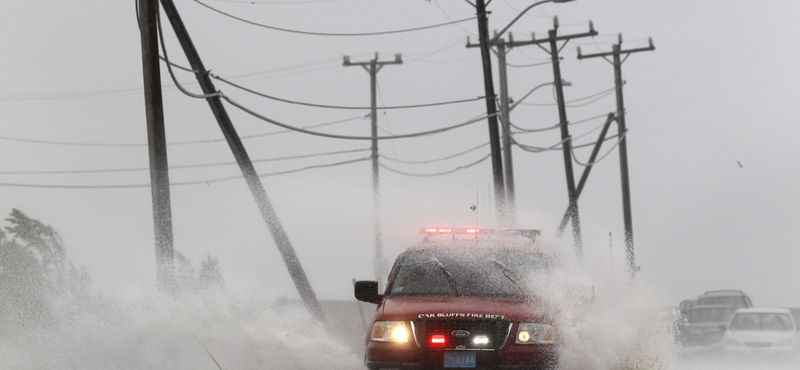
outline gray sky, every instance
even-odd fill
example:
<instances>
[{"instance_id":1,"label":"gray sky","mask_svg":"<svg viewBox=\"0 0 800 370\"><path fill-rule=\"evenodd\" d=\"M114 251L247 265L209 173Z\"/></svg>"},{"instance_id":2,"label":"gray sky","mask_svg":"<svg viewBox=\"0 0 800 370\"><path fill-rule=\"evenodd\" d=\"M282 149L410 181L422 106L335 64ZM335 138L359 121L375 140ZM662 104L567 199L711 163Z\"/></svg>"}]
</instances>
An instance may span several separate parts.
<instances>
[{"instance_id":1,"label":"gray sky","mask_svg":"<svg viewBox=\"0 0 800 370\"><path fill-rule=\"evenodd\" d=\"M713 289L744 289L757 305L798 306L800 205L798 159L800 71L796 66L800 53L791 40L799 29L800 2L771 0L763 2L580 0L567 4L548 4L530 12L512 27L516 39L545 35L558 14L562 33L585 33L590 19L601 36L570 42L563 51L562 76L574 85L565 89L566 100L579 99L613 87L613 67L599 59L576 60L576 45L586 53L609 50L621 31L625 47L645 46L650 36L658 50L632 55L624 67L635 241L642 275L676 301ZM0 36L7 52L0 62L4 75L0 98L4 121L0 135L1 171L96 170L147 167L147 146L108 147L59 145L12 141L7 138L76 143L146 143L140 45L133 1L86 0L80 3L50 1L4 3ZM378 52L385 61L402 52L405 64L385 67L379 74L379 104L400 105L473 98L483 95L479 51L463 47L469 34L476 41L476 20L420 32L370 37L319 37L278 32L231 20L190 0L174 0L208 69L223 77L233 77L246 87L284 98L325 104L364 106L369 104L369 76L362 69L341 66L342 54L364 62ZM55 227L64 238L71 259L89 269L96 289L115 294L155 289L152 212L149 189L46 189L5 186L0 187L0 213L16 208ZM370 165L362 163L262 179L318 295L326 299L351 297L351 278L370 279L372 271ZM176 248L197 262L207 254L218 255L231 292L271 297L297 294L244 181L234 181L171 188ZM480 226L490 225L490 163L486 162L444 177L414 178L381 171L384 242L391 258L421 237L416 231L425 225L468 226L476 221L469 207L478 201ZM321 32L363 32L402 29L473 17L474 9L464 1L377 1L341 0L288 4L257 4L204 0L207 4L251 21L285 28ZM520 226L553 231L567 204L562 153L531 154L514 149ZM619 163L616 151L595 167L579 203L587 250L596 256L608 248L608 232L620 257L623 242ZM294 106L259 98L218 83L227 95L270 117L299 127L352 118L353 120L317 130L354 135L369 135L368 111L343 111ZM222 139L206 103L178 93L162 66L168 142ZM435 159L474 147L489 140L484 121L446 134L381 143L381 154L407 161ZM379 112L382 131L408 133L459 123L479 115L486 107L479 101L443 107ZM252 159L366 148L367 142L333 140L292 133L244 140ZM79 185L149 184L148 171L113 173L56 175L0 175L0 183ZM169 161L172 166L234 161L225 142L169 146ZM553 80L551 66L509 68L511 97L519 98L532 87ZM526 128L552 126L558 119L555 105L517 107L511 121ZM405 172L436 173L474 162L489 153L485 148L447 161L422 165L384 163ZM255 165L260 174L366 157L367 152ZM239 174L236 166L171 170L172 182L207 180ZM499 0L491 2L490 29L503 27L531 1ZM571 122L616 110L612 94L593 103L567 110ZM279 130L228 106L233 122L242 136ZM549 56L537 47L523 47L509 53L509 63L520 65L546 61ZM525 144L549 146L560 141L558 130L516 137ZM165 29L169 54L177 63L187 64L170 28ZM525 102L552 105L551 90L544 87ZM573 137L586 133L603 122L596 120L572 126ZM181 72L178 79L197 92L192 76ZM577 150L578 159L585 162L591 149ZM575 142L592 142L595 133ZM563 253L571 253L567 236Z\"/></svg>"}]
</instances>

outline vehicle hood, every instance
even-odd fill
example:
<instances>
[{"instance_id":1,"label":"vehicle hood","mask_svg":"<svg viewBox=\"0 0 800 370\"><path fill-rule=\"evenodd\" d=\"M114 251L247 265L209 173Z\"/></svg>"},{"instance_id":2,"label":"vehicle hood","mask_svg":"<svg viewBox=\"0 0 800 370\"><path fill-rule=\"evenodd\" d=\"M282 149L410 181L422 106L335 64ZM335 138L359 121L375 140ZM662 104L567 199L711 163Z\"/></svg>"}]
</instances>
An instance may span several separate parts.
<instances>
[{"instance_id":1,"label":"vehicle hood","mask_svg":"<svg viewBox=\"0 0 800 370\"><path fill-rule=\"evenodd\" d=\"M554 310L538 301L533 301L509 298L483 297L387 297L376 312L376 319L387 320L413 320L425 318L434 319L442 319L446 318L457 319L484 318L506 320L520 322L541 322L550 323L554 322Z\"/></svg>"},{"instance_id":2,"label":"vehicle hood","mask_svg":"<svg viewBox=\"0 0 800 370\"><path fill-rule=\"evenodd\" d=\"M791 337L796 333L793 331L748 331L730 330L726 332L725 336L741 342L777 342Z\"/></svg>"}]
</instances>

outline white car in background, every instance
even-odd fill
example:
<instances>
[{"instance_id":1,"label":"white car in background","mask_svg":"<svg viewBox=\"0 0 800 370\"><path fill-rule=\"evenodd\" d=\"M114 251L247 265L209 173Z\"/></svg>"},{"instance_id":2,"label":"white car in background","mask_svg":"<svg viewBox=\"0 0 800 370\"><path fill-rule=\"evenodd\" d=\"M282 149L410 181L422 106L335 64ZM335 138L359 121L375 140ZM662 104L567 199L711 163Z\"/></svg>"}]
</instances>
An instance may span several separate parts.
<instances>
[{"instance_id":1,"label":"white car in background","mask_svg":"<svg viewBox=\"0 0 800 370\"><path fill-rule=\"evenodd\" d=\"M725 332L722 342L722 350L727 353L750 354L776 354L780 353L791 354L800 354L800 333L797 328L800 323L796 323L788 309L780 308L744 308L736 311Z\"/></svg>"}]
</instances>

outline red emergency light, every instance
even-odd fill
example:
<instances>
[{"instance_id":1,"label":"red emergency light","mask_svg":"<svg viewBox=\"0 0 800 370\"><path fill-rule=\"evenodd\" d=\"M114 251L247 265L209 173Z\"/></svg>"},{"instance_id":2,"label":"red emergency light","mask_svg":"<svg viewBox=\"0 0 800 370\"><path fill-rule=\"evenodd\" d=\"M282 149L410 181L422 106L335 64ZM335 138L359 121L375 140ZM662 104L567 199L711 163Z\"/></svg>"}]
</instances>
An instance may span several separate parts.
<instances>
[{"instance_id":1,"label":"red emergency light","mask_svg":"<svg viewBox=\"0 0 800 370\"><path fill-rule=\"evenodd\" d=\"M450 228L423 228L420 233L429 234L450 234L454 231Z\"/></svg>"},{"instance_id":2,"label":"red emergency light","mask_svg":"<svg viewBox=\"0 0 800 370\"><path fill-rule=\"evenodd\" d=\"M461 233L466 234L479 234L481 231L481 229L475 228L467 228L461 230Z\"/></svg>"},{"instance_id":3,"label":"red emergency light","mask_svg":"<svg viewBox=\"0 0 800 370\"><path fill-rule=\"evenodd\" d=\"M442 345L446 344L446 336L444 335L432 335L430 338L430 343L436 345Z\"/></svg>"}]
</instances>

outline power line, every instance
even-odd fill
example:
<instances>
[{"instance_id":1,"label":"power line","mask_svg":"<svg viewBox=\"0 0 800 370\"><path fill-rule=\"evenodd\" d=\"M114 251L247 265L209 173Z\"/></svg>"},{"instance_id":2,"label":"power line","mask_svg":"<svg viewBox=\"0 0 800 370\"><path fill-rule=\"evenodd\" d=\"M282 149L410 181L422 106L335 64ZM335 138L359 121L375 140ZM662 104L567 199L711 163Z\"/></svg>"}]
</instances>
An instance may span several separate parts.
<instances>
[{"instance_id":1,"label":"power line","mask_svg":"<svg viewBox=\"0 0 800 370\"><path fill-rule=\"evenodd\" d=\"M590 162L585 163L579 162L575 156L574 147L572 151L573 157L574 162L582 166L592 166L600 162L614 150L624 139L627 134L627 131L621 135L623 136L616 135L619 139L605 154L598 159Z\"/></svg>"},{"instance_id":2,"label":"power line","mask_svg":"<svg viewBox=\"0 0 800 370\"><path fill-rule=\"evenodd\" d=\"M342 106L313 103L303 102L276 97L256 91L230 81L214 74L208 73L209 76L236 88L250 93L259 96L269 99L286 103L319 108L354 110L367 110L372 108L370 107L356 106ZM463 103L475 101L483 99L483 97L477 97L475 98L449 101L432 103L420 104L412 105L392 106L376 107L380 110L418 108L438 106Z\"/></svg>"},{"instance_id":3,"label":"power line","mask_svg":"<svg viewBox=\"0 0 800 370\"><path fill-rule=\"evenodd\" d=\"M330 138L350 140L386 140L408 138L419 137L441 133L476 123L489 116L485 115L461 123L432 130L407 134L384 136L353 136L332 134L310 131L285 124L255 112L233 100L228 96L221 94L220 96L234 106L254 117L275 125L281 127L298 132L311 135Z\"/></svg>"},{"instance_id":4,"label":"power line","mask_svg":"<svg viewBox=\"0 0 800 370\"><path fill-rule=\"evenodd\" d=\"M32 184L8 183L0 182L0 187L36 188L51 189L119 189L142 188L150 188L152 184L132 184L110 185L54 185ZM302 172L307 170L339 166L364 161L371 160L368 157L351 160L327 164L308 166L292 170L282 171L257 175L261 178ZM205 184L209 184L244 178L241 176L232 176L228 177L205 180L170 183L170 186L181 186Z\"/></svg>"},{"instance_id":5,"label":"power line","mask_svg":"<svg viewBox=\"0 0 800 370\"><path fill-rule=\"evenodd\" d=\"M603 98L615 92L617 90L616 86L590 95L564 102L566 104L573 103L593 98L599 96L598 98L582 105L566 105L569 107L575 107L580 106L587 105ZM519 104L523 105L534 106L553 106L558 104L557 102L553 103L530 103L520 102Z\"/></svg>"},{"instance_id":6,"label":"power line","mask_svg":"<svg viewBox=\"0 0 800 370\"><path fill-rule=\"evenodd\" d=\"M148 143L97 143L77 142L57 141L17 138L4 136L0 136L0 140L42 144L69 146L109 147L147 147ZM208 143L225 142L225 139L207 139L203 140L181 141L166 143L169 145L184 145ZM340 120L307 126L302 128L317 128L342 123L365 118L364 116L358 116ZM241 136L240 139L249 139L277 135L292 132L292 130L280 130L271 132Z\"/></svg>"},{"instance_id":7,"label":"power line","mask_svg":"<svg viewBox=\"0 0 800 370\"><path fill-rule=\"evenodd\" d=\"M283 28L269 25L252 21L230 14L206 4L198 0L192 0L195 2L215 12L230 18L255 26L283 32L317 36L337 36L342 37L365 36L373 36L411 32L425 30L464 22L476 19L478 17L472 17L454 21L443 23L419 27L387 31L351 33L341 33L319 32L306 31Z\"/></svg>"},{"instance_id":8,"label":"power line","mask_svg":"<svg viewBox=\"0 0 800 370\"><path fill-rule=\"evenodd\" d=\"M486 142L477 146L458 153L454 154L444 157L436 159L419 161L405 161L389 157L381 154L380 157L393 162L404 164L424 164L438 162L454 158L462 155L476 150L489 145L489 142Z\"/></svg>"},{"instance_id":9,"label":"power line","mask_svg":"<svg viewBox=\"0 0 800 370\"><path fill-rule=\"evenodd\" d=\"M523 134L539 132L547 131L559 128L561 126L558 123L544 128L534 129L525 129L520 127L509 121L509 125L515 128L520 131L514 132L511 134ZM568 125L574 125L594 120L602 117L606 117L608 115L604 114L605 115L600 115L583 119L577 121L569 122Z\"/></svg>"},{"instance_id":10,"label":"power line","mask_svg":"<svg viewBox=\"0 0 800 370\"><path fill-rule=\"evenodd\" d=\"M407 138L417 137L441 133L472 124L478 122L482 119L496 115L496 113L481 116L471 120L454 125L432 130L408 134L387 136L380 136L372 137L341 135L331 134L311 131L285 124L260 114L238 103L218 90L210 94L194 94L185 89L177 80L168 57L162 33L160 29L160 22L158 22L160 40L169 74L178 89L186 95L198 99L205 99L213 97L219 97L225 100L232 105L249 114L256 118L280 127L294 131L311 135L330 138L353 140L383 140Z\"/></svg>"},{"instance_id":11,"label":"power line","mask_svg":"<svg viewBox=\"0 0 800 370\"><path fill-rule=\"evenodd\" d=\"M211 0L213 1L229 3L233 3L253 5L288 5L303 4L318 3L338 1L339 0L303 0L281 1L258 1L236 0Z\"/></svg>"},{"instance_id":12,"label":"power line","mask_svg":"<svg viewBox=\"0 0 800 370\"><path fill-rule=\"evenodd\" d=\"M519 65L521 64L516 64L506 63L507 66L512 67L519 68L523 68L550 64L553 62L548 60L548 61L529 64L525 64Z\"/></svg>"},{"instance_id":13,"label":"power line","mask_svg":"<svg viewBox=\"0 0 800 370\"><path fill-rule=\"evenodd\" d=\"M403 175L417 177L432 177L445 175L449 174L468 168L472 167L482 162L491 157L491 154L489 154L474 162L467 165L460 166L448 171L443 172L426 174L412 173L397 170L380 163L379 164L381 167L392 172Z\"/></svg>"},{"instance_id":14,"label":"power line","mask_svg":"<svg viewBox=\"0 0 800 370\"><path fill-rule=\"evenodd\" d=\"M66 170L44 171L0 171L0 175L42 175L65 174L103 173L112 173L129 172L146 171L150 169L149 167L134 167L132 168L106 169L92 170ZM370 150L369 148L359 149L347 150L310 154L290 156L260 159L252 160L253 163L260 163L309 158L351 153L362 152ZM199 168L235 165L238 162L219 162L212 163L185 165L177 165L168 167L172 170L176 169Z\"/></svg>"}]
</instances>

